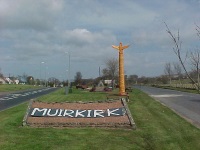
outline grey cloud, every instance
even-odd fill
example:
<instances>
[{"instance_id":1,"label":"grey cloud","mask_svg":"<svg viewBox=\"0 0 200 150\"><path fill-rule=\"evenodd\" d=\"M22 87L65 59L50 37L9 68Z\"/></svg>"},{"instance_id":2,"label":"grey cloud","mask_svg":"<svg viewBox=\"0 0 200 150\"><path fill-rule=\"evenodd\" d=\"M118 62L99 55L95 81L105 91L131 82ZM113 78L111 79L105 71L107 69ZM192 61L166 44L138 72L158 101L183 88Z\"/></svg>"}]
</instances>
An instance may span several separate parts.
<instances>
[{"instance_id":1,"label":"grey cloud","mask_svg":"<svg viewBox=\"0 0 200 150\"><path fill-rule=\"evenodd\" d=\"M47 30L53 28L54 24L55 23L57 14L62 10L62 5L58 3L62 3L62 1L46 0L39 1L27 0L22 0L14 1L10 0L12 1L1 1L0 4L4 5L0 8L0 14L1 12L0 19L2 20L0 23L0 28L23 29L45 30Z\"/></svg>"},{"instance_id":2,"label":"grey cloud","mask_svg":"<svg viewBox=\"0 0 200 150\"><path fill-rule=\"evenodd\" d=\"M94 66L109 57L118 57L118 52L111 47L112 44L117 45L120 41L124 44L132 44L130 48L125 51L125 65L130 69L129 73L134 72L133 66L139 72L143 72L143 67L145 67L147 75L151 73L156 73L163 68L157 65L159 69L154 71L155 67L148 70L148 66L142 64L153 64L161 61L162 52L164 52L172 50L172 44L162 21L166 21L175 34L180 29L181 37L185 47L189 47L194 44L199 43L196 36L194 22L200 26L200 17L198 12L199 8L199 1L175 0L164 1L156 0L149 1L133 0L128 0L124 1L116 0L111 0L103 2L100 0L82 0L80 1L66 0L0 0L0 51L1 53L0 64L8 63L12 60L16 61L23 60L28 63L32 61L39 62L44 59L50 62L50 59L56 59L50 63L56 63L56 66L62 66L62 59L66 59L65 52L70 50L73 62L85 62L86 67ZM163 58L172 60L172 56L168 56ZM154 56L159 53L158 57ZM81 65L77 65L77 69ZM137 53L142 53L141 55Z\"/></svg>"}]
</instances>

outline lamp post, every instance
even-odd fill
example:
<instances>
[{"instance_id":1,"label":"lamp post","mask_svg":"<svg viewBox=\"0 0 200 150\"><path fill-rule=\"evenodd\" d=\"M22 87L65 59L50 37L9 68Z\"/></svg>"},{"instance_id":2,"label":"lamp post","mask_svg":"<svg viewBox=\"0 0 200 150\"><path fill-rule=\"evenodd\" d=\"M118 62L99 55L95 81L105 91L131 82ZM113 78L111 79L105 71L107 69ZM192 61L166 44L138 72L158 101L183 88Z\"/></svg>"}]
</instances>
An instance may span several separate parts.
<instances>
[{"instance_id":1,"label":"lamp post","mask_svg":"<svg viewBox=\"0 0 200 150\"><path fill-rule=\"evenodd\" d=\"M41 77L42 79L41 72L41 65L45 63L46 62L40 62L40 86L41 84Z\"/></svg>"},{"instance_id":2,"label":"lamp post","mask_svg":"<svg viewBox=\"0 0 200 150\"><path fill-rule=\"evenodd\" d=\"M72 93L71 83L70 76L70 72L71 66L70 62L71 64L70 57L70 52L66 52L64 53L68 54L68 83L69 91L67 92Z\"/></svg>"},{"instance_id":3,"label":"lamp post","mask_svg":"<svg viewBox=\"0 0 200 150\"><path fill-rule=\"evenodd\" d=\"M46 64L45 67L45 86L46 88L48 83L47 82L47 72L48 68Z\"/></svg>"}]
</instances>

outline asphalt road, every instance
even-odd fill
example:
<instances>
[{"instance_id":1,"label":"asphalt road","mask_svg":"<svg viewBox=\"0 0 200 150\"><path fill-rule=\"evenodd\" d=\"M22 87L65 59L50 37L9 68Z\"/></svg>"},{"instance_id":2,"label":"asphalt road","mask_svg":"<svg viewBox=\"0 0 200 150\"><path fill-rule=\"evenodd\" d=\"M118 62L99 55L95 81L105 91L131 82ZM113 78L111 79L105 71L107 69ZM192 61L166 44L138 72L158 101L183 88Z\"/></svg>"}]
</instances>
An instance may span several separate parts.
<instances>
[{"instance_id":1,"label":"asphalt road","mask_svg":"<svg viewBox=\"0 0 200 150\"><path fill-rule=\"evenodd\" d=\"M183 92L172 90L158 88L143 86L135 86L135 88L137 88L141 90L146 93L152 97L156 100L160 102L176 112L178 114L196 126L200 128L200 94L195 94Z\"/></svg>"},{"instance_id":2,"label":"asphalt road","mask_svg":"<svg viewBox=\"0 0 200 150\"><path fill-rule=\"evenodd\" d=\"M12 93L10 94L6 94L0 95L0 111L2 111L11 107L15 106L31 99L33 99L43 95L47 94L56 90L58 89L56 88L44 88L40 89L36 89L27 91Z\"/></svg>"}]
</instances>

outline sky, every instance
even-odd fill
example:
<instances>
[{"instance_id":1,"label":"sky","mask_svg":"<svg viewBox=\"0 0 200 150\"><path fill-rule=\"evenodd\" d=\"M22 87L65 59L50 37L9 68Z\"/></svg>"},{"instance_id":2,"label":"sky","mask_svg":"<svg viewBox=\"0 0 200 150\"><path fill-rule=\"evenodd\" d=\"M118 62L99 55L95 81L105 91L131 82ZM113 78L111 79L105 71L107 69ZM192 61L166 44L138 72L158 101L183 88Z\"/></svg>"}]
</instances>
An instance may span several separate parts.
<instances>
[{"instance_id":1,"label":"sky","mask_svg":"<svg viewBox=\"0 0 200 150\"><path fill-rule=\"evenodd\" d=\"M112 45L117 45L121 42L125 45L131 45L124 52L124 60L125 74L150 77L157 76L164 74L164 65L169 62L179 62L173 51L173 43L166 30L165 21L175 36L179 30L182 43L182 51L183 55L188 50L198 49L200 45L200 40L195 29L198 24L200 27L200 0L122 0L28 0L0 0L0 68L4 76L16 76L25 74L30 75L36 78L43 78L55 77L61 80L64 80L69 78L73 79L77 71L82 73L82 78L95 78L99 76L99 69L106 68L105 61L112 58L118 59L118 51L112 48Z\"/></svg>"}]
</instances>

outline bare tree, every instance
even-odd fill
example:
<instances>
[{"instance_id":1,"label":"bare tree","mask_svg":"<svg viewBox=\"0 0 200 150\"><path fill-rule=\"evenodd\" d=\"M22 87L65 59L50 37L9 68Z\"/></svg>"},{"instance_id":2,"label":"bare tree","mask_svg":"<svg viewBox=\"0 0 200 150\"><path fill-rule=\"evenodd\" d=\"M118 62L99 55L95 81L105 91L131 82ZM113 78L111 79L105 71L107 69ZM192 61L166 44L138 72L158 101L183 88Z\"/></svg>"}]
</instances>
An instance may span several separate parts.
<instances>
[{"instance_id":1,"label":"bare tree","mask_svg":"<svg viewBox=\"0 0 200 150\"><path fill-rule=\"evenodd\" d=\"M109 58L111 59L107 59L105 62L106 68L105 67L102 71L103 75L109 77L113 79L118 75L118 59L114 58Z\"/></svg>"},{"instance_id":2,"label":"bare tree","mask_svg":"<svg viewBox=\"0 0 200 150\"><path fill-rule=\"evenodd\" d=\"M105 78L110 78L112 81L112 86L114 89L114 81L117 80L118 72L119 72L118 70L119 62L118 64L118 59L114 58L110 58L105 61L106 69L105 67L102 71L104 79Z\"/></svg>"},{"instance_id":3,"label":"bare tree","mask_svg":"<svg viewBox=\"0 0 200 150\"><path fill-rule=\"evenodd\" d=\"M81 84L82 80L82 76L81 72L76 72L76 76L74 77L75 79L75 84Z\"/></svg>"},{"instance_id":4,"label":"bare tree","mask_svg":"<svg viewBox=\"0 0 200 150\"><path fill-rule=\"evenodd\" d=\"M172 71L171 63L167 63L166 62L164 71L167 76L168 76L170 85L171 85L171 80L173 72Z\"/></svg>"},{"instance_id":5,"label":"bare tree","mask_svg":"<svg viewBox=\"0 0 200 150\"><path fill-rule=\"evenodd\" d=\"M174 71L174 72L178 77L180 83L181 85L181 83L182 69L179 63L173 63Z\"/></svg>"},{"instance_id":6,"label":"bare tree","mask_svg":"<svg viewBox=\"0 0 200 150\"><path fill-rule=\"evenodd\" d=\"M172 33L166 23L164 22L167 29L166 32L167 30L167 32L170 36L174 44L173 51L174 49L174 52L178 58L180 63L181 63L181 65L183 68L187 76L191 81L197 89L199 92L200 88L200 87L197 83L189 74L186 68L184 63L187 57L188 52L187 54L186 52L185 60L182 59L181 54L182 46L181 48L181 43L182 43L180 39L180 35L178 30L177 36L173 34ZM199 29L197 25L197 31L199 31L200 31L200 27ZM198 33L199 36L199 32Z\"/></svg>"},{"instance_id":7,"label":"bare tree","mask_svg":"<svg viewBox=\"0 0 200 150\"><path fill-rule=\"evenodd\" d=\"M199 69L200 65L200 51L196 50L195 52L191 52L190 54L190 58L191 64L194 68L195 73L196 71L197 81L198 87L200 87L200 82L199 84L200 78L200 67Z\"/></svg>"},{"instance_id":8,"label":"bare tree","mask_svg":"<svg viewBox=\"0 0 200 150\"><path fill-rule=\"evenodd\" d=\"M138 76L139 75L130 75L128 78L128 83L132 85L135 84L137 84Z\"/></svg>"},{"instance_id":9,"label":"bare tree","mask_svg":"<svg viewBox=\"0 0 200 150\"><path fill-rule=\"evenodd\" d=\"M196 26L197 35L200 39L200 27L199 26L195 24Z\"/></svg>"},{"instance_id":10,"label":"bare tree","mask_svg":"<svg viewBox=\"0 0 200 150\"><path fill-rule=\"evenodd\" d=\"M0 77L4 77L3 73L2 72L0 67Z\"/></svg>"}]
</instances>

